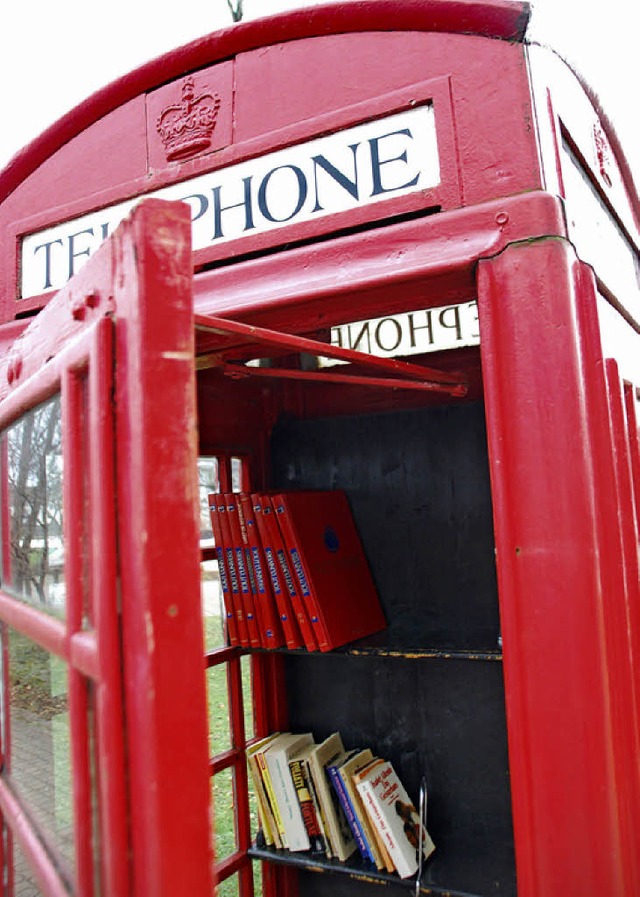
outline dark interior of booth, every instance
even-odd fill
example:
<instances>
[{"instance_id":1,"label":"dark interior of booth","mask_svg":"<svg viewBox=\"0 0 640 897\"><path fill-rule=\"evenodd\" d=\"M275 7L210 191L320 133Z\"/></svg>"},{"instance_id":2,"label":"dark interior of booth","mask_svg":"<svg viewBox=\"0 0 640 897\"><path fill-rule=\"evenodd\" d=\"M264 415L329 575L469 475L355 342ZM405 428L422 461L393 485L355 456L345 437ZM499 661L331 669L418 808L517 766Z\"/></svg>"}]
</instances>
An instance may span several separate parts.
<instances>
[{"instance_id":1,"label":"dark interior of booth","mask_svg":"<svg viewBox=\"0 0 640 897\"><path fill-rule=\"evenodd\" d=\"M437 848L421 870L421 893L510 897L516 890L501 645L492 510L480 351L477 346L410 358L412 363L461 374L467 388L466 396L382 386L278 378L265 373L229 376L225 361L243 362L265 352L262 347L225 347L212 359L207 345L208 360L197 373L200 454L230 451L252 459L252 488L259 490L341 489L346 492L386 618L388 628L364 640L323 653L281 649L290 732L312 732L317 743L339 730L346 748L365 747L391 761L416 806L422 780L427 784L427 828ZM354 857L346 863L266 847L257 832L252 856L299 868L299 893L305 897L351 897L370 892L373 880L402 895L416 883L377 870ZM309 364L296 355L280 355L265 364L290 371ZM346 375L363 372L353 365L341 368Z\"/></svg>"}]
</instances>

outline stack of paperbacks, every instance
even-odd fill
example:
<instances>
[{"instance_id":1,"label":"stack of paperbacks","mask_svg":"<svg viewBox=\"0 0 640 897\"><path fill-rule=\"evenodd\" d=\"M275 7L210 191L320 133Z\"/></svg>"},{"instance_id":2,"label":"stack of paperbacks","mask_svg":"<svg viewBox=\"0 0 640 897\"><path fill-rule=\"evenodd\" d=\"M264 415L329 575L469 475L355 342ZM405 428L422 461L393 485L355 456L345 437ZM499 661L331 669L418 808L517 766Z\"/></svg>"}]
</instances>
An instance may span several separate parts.
<instances>
[{"instance_id":1,"label":"stack of paperbacks","mask_svg":"<svg viewBox=\"0 0 640 897\"><path fill-rule=\"evenodd\" d=\"M209 506L226 616L228 638L231 645L258 648L305 648L310 651L327 651L385 628L386 622L346 495L340 490L267 493L215 493L209 495Z\"/></svg>"},{"instance_id":2,"label":"stack of paperbacks","mask_svg":"<svg viewBox=\"0 0 640 897\"><path fill-rule=\"evenodd\" d=\"M256 743L247 750L248 765L258 804L262 832L266 845L295 852L308 851L314 855L346 861L357 851L364 862L381 871L396 872L402 878L415 877L420 865L419 849L422 843L423 859L428 858L435 848L393 767L388 761L374 756L369 749L345 750L339 733L335 733L320 744L315 744L311 734L276 733Z\"/></svg>"}]
</instances>

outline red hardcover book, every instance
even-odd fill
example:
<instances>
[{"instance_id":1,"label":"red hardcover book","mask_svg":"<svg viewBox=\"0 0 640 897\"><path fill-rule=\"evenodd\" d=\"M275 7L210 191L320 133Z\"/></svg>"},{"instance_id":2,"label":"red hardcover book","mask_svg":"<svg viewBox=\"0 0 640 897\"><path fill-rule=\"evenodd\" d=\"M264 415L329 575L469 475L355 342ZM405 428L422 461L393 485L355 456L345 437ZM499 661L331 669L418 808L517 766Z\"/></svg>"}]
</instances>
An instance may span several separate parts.
<instances>
[{"instance_id":1,"label":"red hardcover book","mask_svg":"<svg viewBox=\"0 0 640 897\"><path fill-rule=\"evenodd\" d=\"M287 647L293 649L302 647L304 643L290 602L272 540L273 530L279 535L278 526L272 526L273 511L268 497L262 493L251 493L251 499L256 523L261 539L264 554L273 589L274 598L276 603Z\"/></svg>"},{"instance_id":2,"label":"red hardcover book","mask_svg":"<svg viewBox=\"0 0 640 897\"><path fill-rule=\"evenodd\" d=\"M238 498L240 522L243 539L248 557L248 563L253 571L253 576L255 587L255 599L256 608L263 646L269 648L279 647L285 643L282 627L275 599L270 575L268 571L258 528L256 523L251 496L247 493L239 493Z\"/></svg>"},{"instance_id":3,"label":"red hardcover book","mask_svg":"<svg viewBox=\"0 0 640 897\"><path fill-rule=\"evenodd\" d=\"M223 494L215 494L215 498L218 511L218 518L221 531L222 543L226 565L230 595L236 616L239 640L242 647L250 647L250 642L244 608L241 598L239 580L234 559L233 544L227 518L227 507Z\"/></svg>"},{"instance_id":4,"label":"red hardcover book","mask_svg":"<svg viewBox=\"0 0 640 897\"><path fill-rule=\"evenodd\" d=\"M346 494L340 490L284 492L272 496L272 502L278 509L278 521L292 564L300 583L300 590L321 651L326 651L384 629L386 623L377 592L350 508Z\"/></svg>"},{"instance_id":5,"label":"red hardcover book","mask_svg":"<svg viewBox=\"0 0 640 897\"><path fill-rule=\"evenodd\" d=\"M250 577L246 562L245 549L242 538L238 512L238 495L234 493L224 493L227 511L227 519L237 575L241 600L244 608L250 647L256 648L262 646Z\"/></svg>"},{"instance_id":6,"label":"red hardcover book","mask_svg":"<svg viewBox=\"0 0 640 897\"><path fill-rule=\"evenodd\" d=\"M233 646L241 645L238 631L238 623L230 589L230 581L224 553L222 534L217 505L217 494L209 494L208 502L217 558L219 575L225 610L226 630L229 642Z\"/></svg>"},{"instance_id":7,"label":"red hardcover book","mask_svg":"<svg viewBox=\"0 0 640 897\"><path fill-rule=\"evenodd\" d=\"M271 538L287 592L307 651L318 651L318 645L306 606L303 600L299 582L291 565L289 556L279 524L278 509L271 496L270 500L273 513L269 512L263 503L263 516L267 521L267 526L272 528Z\"/></svg>"}]
</instances>

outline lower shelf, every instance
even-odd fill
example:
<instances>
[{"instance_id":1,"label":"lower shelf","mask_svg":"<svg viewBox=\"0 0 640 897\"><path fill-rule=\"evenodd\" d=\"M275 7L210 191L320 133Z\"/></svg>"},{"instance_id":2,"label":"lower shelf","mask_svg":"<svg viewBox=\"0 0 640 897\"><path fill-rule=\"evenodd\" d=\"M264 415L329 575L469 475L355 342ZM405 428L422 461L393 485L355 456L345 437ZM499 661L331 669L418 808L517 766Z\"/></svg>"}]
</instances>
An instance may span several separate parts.
<instances>
[{"instance_id":1,"label":"lower shelf","mask_svg":"<svg viewBox=\"0 0 640 897\"><path fill-rule=\"evenodd\" d=\"M487 868L487 857L483 855L478 864L478 854L469 850L456 851L456 858L448 857L439 849L424 865L419 890L419 894L445 897L515 897L516 891L513 850L507 846L492 851L491 872ZM390 874L376 870L371 864L354 857L347 863L315 856L307 852L293 853L289 851L253 846L248 853L253 859L283 864L312 872L331 873L381 885L394 885L416 892L416 879L400 879L397 874Z\"/></svg>"}]
</instances>

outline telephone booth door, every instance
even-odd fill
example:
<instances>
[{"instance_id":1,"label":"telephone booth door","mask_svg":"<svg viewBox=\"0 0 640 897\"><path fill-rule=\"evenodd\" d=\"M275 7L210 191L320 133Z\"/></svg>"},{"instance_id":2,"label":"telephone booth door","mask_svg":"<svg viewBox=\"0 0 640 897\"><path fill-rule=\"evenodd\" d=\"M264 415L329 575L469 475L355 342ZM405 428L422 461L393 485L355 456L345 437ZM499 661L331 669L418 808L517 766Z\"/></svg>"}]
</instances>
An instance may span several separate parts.
<instances>
[{"instance_id":1,"label":"telephone booth door","mask_svg":"<svg viewBox=\"0 0 640 897\"><path fill-rule=\"evenodd\" d=\"M0 627L2 646L0 815L1 821L2 896L19 897L124 897L128 895L211 895L206 721L197 554L191 280L178 275L171 258L178 257L189 271L190 246L188 213L153 202L135 214L24 332L2 364L0 393L2 580L0 592Z\"/></svg>"}]
</instances>

